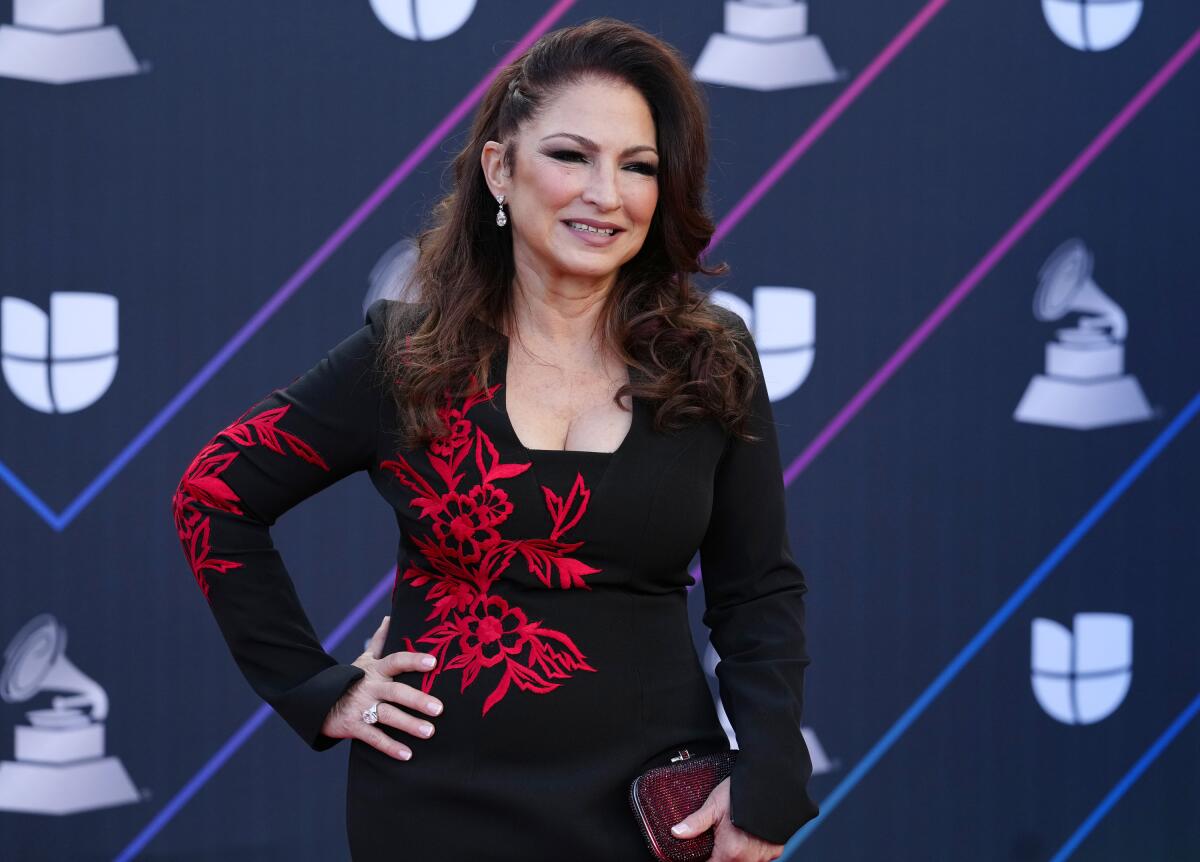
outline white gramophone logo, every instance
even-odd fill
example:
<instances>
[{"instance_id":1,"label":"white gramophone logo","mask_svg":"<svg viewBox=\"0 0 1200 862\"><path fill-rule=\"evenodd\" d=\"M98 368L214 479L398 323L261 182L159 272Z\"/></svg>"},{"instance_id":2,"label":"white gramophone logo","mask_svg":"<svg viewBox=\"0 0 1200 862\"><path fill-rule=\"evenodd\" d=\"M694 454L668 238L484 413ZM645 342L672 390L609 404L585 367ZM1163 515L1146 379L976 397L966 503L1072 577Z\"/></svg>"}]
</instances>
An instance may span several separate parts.
<instances>
[{"instance_id":1,"label":"white gramophone logo","mask_svg":"<svg viewBox=\"0 0 1200 862\"><path fill-rule=\"evenodd\" d=\"M98 293L56 292L50 295L50 315L28 301L13 297L0 298L0 365L11 392L27 406L44 413L69 413L81 410L97 401L108 389L117 372L118 322L118 300L112 296Z\"/></svg>"},{"instance_id":2,"label":"white gramophone logo","mask_svg":"<svg viewBox=\"0 0 1200 862\"><path fill-rule=\"evenodd\" d=\"M740 315L753 335L760 358L771 401L778 401L792 394L804 383L812 368L815 356L815 293L806 289L783 286L759 286L753 290L753 307L738 296L715 289L710 295L712 302Z\"/></svg>"},{"instance_id":3,"label":"white gramophone logo","mask_svg":"<svg viewBox=\"0 0 1200 862\"><path fill-rule=\"evenodd\" d=\"M1056 339L1046 345L1045 374L1034 375L1013 415L1016 421L1077 429L1091 429L1146 420L1154 415L1136 378L1124 373L1124 343L1128 330L1126 314L1092 281L1093 257L1081 239L1070 239L1055 250L1040 271L1033 308L1036 319L1051 322L1073 312L1082 313L1076 326L1057 330Z\"/></svg>"},{"instance_id":4,"label":"white gramophone logo","mask_svg":"<svg viewBox=\"0 0 1200 862\"><path fill-rule=\"evenodd\" d=\"M1073 632L1054 620L1040 618L1033 620L1031 632L1031 678L1033 690L1038 703L1049 716L1065 724L1091 724L1104 719L1121 705L1130 687L1132 675L1132 619L1127 615L1108 613L1078 613L1073 618Z\"/></svg>"},{"instance_id":5,"label":"white gramophone logo","mask_svg":"<svg viewBox=\"0 0 1200 862\"><path fill-rule=\"evenodd\" d=\"M135 74L142 70L119 30L116 26L104 26L103 0L13 0L14 25L0 25L0 76L43 83L64 84Z\"/></svg>"},{"instance_id":6,"label":"white gramophone logo","mask_svg":"<svg viewBox=\"0 0 1200 862\"><path fill-rule=\"evenodd\" d=\"M813 727L801 726L801 732L810 755L814 776L833 772L841 766L841 759L831 759L824 749ZM719 679L715 670L721 658L709 640L704 653L703 667L713 689L719 692ZM732 748L738 748L737 737L718 692L714 699L719 721Z\"/></svg>"},{"instance_id":7,"label":"white gramophone logo","mask_svg":"<svg viewBox=\"0 0 1200 862\"><path fill-rule=\"evenodd\" d=\"M1045 19L1052 32L1065 44L1080 51L1102 51L1115 47L1125 41L1135 29L1140 19L1143 8L1143 0L1042 0L1042 8Z\"/></svg>"},{"instance_id":8,"label":"white gramophone logo","mask_svg":"<svg viewBox=\"0 0 1200 862\"><path fill-rule=\"evenodd\" d=\"M763 91L770 91L832 82L845 77L845 73L835 69L819 36L808 34L808 3L789 0L730 0L724 4L724 32L711 35L693 68L693 76L700 81Z\"/></svg>"},{"instance_id":9,"label":"white gramophone logo","mask_svg":"<svg viewBox=\"0 0 1200 862\"><path fill-rule=\"evenodd\" d=\"M6 649L0 679L0 698L9 703L21 703L44 691L70 692L51 699L51 708L30 710L25 714L30 724L15 726L14 761L0 761L0 811L64 815L141 801L131 779L118 758L105 755L105 721L108 711L108 698L103 688L77 668L65 655L66 631L51 614L40 614L23 627Z\"/></svg>"},{"instance_id":10,"label":"white gramophone logo","mask_svg":"<svg viewBox=\"0 0 1200 862\"><path fill-rule=\"evenodd\" d=\"M475 7L475 0L370 0L370 4L380 22L392 32L412 41L431 41L445 38L460 29L470 17Z\"/></svg>"}]
</instances>

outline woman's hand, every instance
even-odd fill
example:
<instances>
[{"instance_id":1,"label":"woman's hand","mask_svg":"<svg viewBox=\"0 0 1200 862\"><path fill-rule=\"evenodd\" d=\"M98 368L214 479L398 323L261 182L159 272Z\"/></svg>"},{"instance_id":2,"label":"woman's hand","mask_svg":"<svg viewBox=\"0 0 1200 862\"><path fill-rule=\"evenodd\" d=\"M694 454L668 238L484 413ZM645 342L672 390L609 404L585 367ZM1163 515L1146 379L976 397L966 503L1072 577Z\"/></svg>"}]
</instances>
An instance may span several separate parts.
<instances>
[{"instance_id":1,"label":"woman's hand","mask_svg":"<svg viewBox=\"0 0 1200 862\"><path fill-rule=\"evenodd\" d=\"M701 834L715 824L715 840L713 853L707 862L766 862L779 858L786 845L769 843L736 827L729 818L730 778L727 777L714 788L701 808L680 822L687 828L679 830L677 825L671 832L679 838L689 838Z\"/></svg>"},{"instance_id":2,"label":"woman's hand","mask_svg":"<svg viewBox=\"0 0 1200 862\"><path fill-rule=\"evenodd\" d=\"M391 677L406 671L428 671L436 664L436 658L428 665L421 664L422 659L434 657L412 652L395 652L385 657L381 656L391 618L386 616L372 637L365 652L351 664L365 670L365 675L350 686L331 710L322 727L322 733L333 738L356 738L397 759L408 760L412 755L411 749L393 738L377 727L363 722L363 713L377 702L379 722L405 731L419 738L426 738L434 733L432 724L398 708L403 706L432 715L439 715L443 707L440 701L409 685L393 681ZM421 733L421 726L429 727L428 733Z\"/></svg>"}]
</instances>

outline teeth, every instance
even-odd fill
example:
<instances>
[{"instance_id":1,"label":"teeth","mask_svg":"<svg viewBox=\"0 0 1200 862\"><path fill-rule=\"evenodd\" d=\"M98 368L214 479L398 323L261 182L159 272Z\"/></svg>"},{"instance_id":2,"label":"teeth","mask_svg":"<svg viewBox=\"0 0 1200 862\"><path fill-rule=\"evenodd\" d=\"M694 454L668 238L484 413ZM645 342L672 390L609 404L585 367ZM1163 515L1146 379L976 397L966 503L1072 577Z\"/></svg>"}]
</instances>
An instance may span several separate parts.
<instances>
[{"instance_id":1,"label":"teeth","mask_svg":"<svg viewBox=\"0 0 1200 862\"><path fill-rule=\"evenodd\" d=\"M588 225L576 222L568 222L569 226L573 229L606 235L612 235L615 231L615 229L600 229L592 227Z\"/></svg>"}]
</instances>

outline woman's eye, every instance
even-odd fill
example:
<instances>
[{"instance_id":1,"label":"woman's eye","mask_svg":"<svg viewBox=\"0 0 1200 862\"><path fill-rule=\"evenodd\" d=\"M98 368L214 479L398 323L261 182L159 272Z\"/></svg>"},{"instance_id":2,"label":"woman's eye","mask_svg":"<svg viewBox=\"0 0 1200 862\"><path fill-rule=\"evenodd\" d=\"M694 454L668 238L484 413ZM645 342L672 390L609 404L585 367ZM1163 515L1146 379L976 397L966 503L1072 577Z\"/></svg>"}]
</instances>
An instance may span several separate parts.
<instances>
[{"instance_id":1,"label":"woman's eye","mask_svg":"<svg viewBox=\"0 0 1200 862\"><path fill-rule=\"evenodd\" d=\"M549 153L553 158L565 161L586 160L585 155L577 151L562 150ZM626 167L634 168L636 172L649 176L654 176L658 174L658 169L656 165L649 163L632 163Z\"/></svg>"}]
</instances>

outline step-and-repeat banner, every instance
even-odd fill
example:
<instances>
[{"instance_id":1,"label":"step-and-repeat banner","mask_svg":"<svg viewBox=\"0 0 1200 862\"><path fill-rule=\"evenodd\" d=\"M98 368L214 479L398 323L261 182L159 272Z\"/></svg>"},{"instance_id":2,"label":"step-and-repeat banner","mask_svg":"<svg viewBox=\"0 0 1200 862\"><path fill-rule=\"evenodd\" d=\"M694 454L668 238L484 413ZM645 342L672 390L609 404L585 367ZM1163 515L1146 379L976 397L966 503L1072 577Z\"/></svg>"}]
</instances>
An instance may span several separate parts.
<instances>
[{"instance_id":1,"label":"step-and-repeat banner","mask_svg":"<svg viewBox=\"0 0 1200 862\"><path fill-rule=\"evenodd\" d=\"M634 22L679 46L712 109L711 205L721 225L710 256L733 269L704 288L745 318L759 348L779 425L793 549L809 580L810 666L804 722L822 814L791 841L785 858L837 860L1200 860L1200 650L1199 348L1200 6L1169 0L810 0L558 0L472 0L213 3L18 0L0 5L0 566L0 857L5 859L344 860L345 744L314 754L252 693L233 663L177 544L170 496L195 451L248 406L305 371L362 321L363 309L402 271L487 79L544 31L606 14ZM385 610L396 546L394 517L360 474L295 507L272 530L315 627L339 661L353 660ZM710 677L716 660L701 622L702 590L690 591L696 649Z\"/></svg>"}]
</instances>

